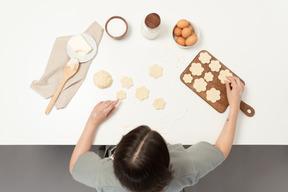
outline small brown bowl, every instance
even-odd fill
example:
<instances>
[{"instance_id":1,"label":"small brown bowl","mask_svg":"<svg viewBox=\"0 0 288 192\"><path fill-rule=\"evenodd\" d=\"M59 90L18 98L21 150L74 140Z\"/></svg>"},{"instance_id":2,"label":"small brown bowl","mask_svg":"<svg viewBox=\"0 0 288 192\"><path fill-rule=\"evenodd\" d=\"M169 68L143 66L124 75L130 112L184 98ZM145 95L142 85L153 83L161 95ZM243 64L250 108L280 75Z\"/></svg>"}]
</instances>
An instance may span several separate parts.
<instances>
[{"instance_id":1,"label":"small brown bowl","mask_svg":"<svg viewBox=\"0 0 288 192\"><path fill-rule=\"evenodd\" d=\"M126 34L128 30L128 25L127 21L123 18L119 16L114 16L110 18L109 18L106 23L105 26L105 30L106 32L111 38L116 39L118 40L123 38ZM119 19L123 20L126 26L126 29L124 33L120 36L113 36L109 33L107 28L108 24L112 19Z\"/></svg>"}]
</instances>

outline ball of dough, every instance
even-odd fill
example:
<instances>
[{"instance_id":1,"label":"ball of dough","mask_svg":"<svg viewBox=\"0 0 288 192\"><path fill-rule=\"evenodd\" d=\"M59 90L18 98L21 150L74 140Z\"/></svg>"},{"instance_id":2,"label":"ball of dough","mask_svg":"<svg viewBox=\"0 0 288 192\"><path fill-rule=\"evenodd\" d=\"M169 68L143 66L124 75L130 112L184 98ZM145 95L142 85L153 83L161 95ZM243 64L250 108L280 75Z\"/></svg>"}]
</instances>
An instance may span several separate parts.
<instances>
[{"instance_id":1,"label":"ball of dough","mask_svg":"<svg viewBox=\"0 0 288 192\"><path fill-rule=\"evenodd\" d=\"M93 81L94 79L94 84L98 87L104 89L102 88L106 88L109 87L112 83L112 79L111 75L107 72L103 70L101 70L94 74Z\"/></svg>"}]
</instances>

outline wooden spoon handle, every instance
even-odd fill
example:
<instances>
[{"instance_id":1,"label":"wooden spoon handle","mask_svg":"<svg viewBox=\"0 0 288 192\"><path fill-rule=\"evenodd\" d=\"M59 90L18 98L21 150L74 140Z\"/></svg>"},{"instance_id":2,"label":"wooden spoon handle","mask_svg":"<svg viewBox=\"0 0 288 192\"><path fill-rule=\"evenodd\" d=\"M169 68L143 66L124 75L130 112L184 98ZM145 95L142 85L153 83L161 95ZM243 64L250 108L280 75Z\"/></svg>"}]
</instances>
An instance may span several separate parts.
<instances>
[{"instance_id":1,"label":"wooden spoon handle","mask_svg":"<svg viewBox=\"0 0 288 192\"><path fill-rule=\"evenodd\" d=\"M241 111L246 115L250 117L254 116L255 112L255 111L252 107L245 103L246 102L241 101L240 106Z\"/></svg>"},{"instance_id":2,"label":"wooden spoon handle","mask_svg":"<svg viewBox=\"0 0 288 192\"><path fill-rule=\"evenodd\" d=\"M45 114L48 115L51 111L55 104L64 86L68 79L69 78L63 78L63 79L57 90L55 92L48 105L45 111Z\"/></svg>"}]
</instances>

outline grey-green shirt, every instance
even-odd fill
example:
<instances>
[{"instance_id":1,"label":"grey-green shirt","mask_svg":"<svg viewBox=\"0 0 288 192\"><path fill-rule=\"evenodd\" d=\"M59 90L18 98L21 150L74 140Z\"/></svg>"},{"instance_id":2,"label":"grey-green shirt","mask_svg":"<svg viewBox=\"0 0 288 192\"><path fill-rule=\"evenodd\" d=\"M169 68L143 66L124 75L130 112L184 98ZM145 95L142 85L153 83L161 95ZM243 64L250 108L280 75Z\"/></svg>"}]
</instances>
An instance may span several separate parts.
<instances>
[{"instance_id":1,"label":"grey-green shirt","mask_svg":"<svg viewBox=\"0 0 288 192\"><path fill-rule=\"evenodd\" d=\"M164 191L170 192L174 192L181 191L184 187L191 186L197 183L199 179L214 169L223 162L224 158L223 153L218 149L214 146L209 143L202 141L186 149L180 144L170 145L168 143L168 148L170 155L170 159L174 173L174 177L171 183L166 187ZM86 152L79 157L74 166L72 171L72 175L74 179L88 186L95 188L99 192L127 192L127 189L123 188L118 180L114 174L113 167L113 160L110 158L106 158L102 159L96 153L92 152Z\"/></svg>"}]
</instances>

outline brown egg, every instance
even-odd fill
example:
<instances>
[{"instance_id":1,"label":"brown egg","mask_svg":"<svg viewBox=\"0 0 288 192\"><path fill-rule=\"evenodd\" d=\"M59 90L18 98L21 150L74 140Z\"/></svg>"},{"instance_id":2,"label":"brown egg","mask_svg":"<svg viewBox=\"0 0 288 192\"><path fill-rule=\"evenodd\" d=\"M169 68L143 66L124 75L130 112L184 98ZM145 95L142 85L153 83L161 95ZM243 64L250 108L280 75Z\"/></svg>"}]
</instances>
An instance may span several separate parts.
<instances>
[{"instance_id":1,"label":"brown egg","mask_svg":"<svg viewBox=\"0 0 288 192\"><path fill-rule=\"evenodd\" d=\"M187 46L191 46L195 44L196 43L198 39L195 33L194 33L186 39L185 43Z\"/></svg>"},{"instance_id":2,"label":"brown egg","mask_svg":"<svg viewBox=\"0 0 288 192\"><path fill-rule=\"evenodd\" d=\"M190 26L189 24L188 28L193 32L194 32L194 30L191 24Z\"/></svg>"},{"instance_id":3,"label":"brown egg","mask_svg":"<svg viewBox=\"0 0 288 192\"><path fill-rule=\"evenodd\" d=\"M187 27L183 29L181 34L182 34L183 37L186 38L190 36L191 36L192 32L189 27Z\"/></svg>"},{"instance_id":4,"label":"brown egg","mask_svg":"<svg viewBox=\"0 0 288 192\"><path fill-rule=\"evenodd\" d=\"M179 45L185 46L185 39L182 37L178 37L177 36L176 41Z\"/></svg>"},{"instance_id":5,"label":"brown egg","mask_svg":"<svg viewBox=\"0 0 288 192\"><path fill-rule=\"evenodd\" d=\"M174 35L179 37L180 36L181 36L182 29L178 27L175 27L174 31Z\"/></svg>"},{"instance_id":6,"label":"brown egg","mask_svg":"<svg viewBox=\"0 0 288 192\"><path fill-rule=\"evenodd\" d=\"M179 20L177 23L177 27L182 28L188 27L189 23L187 20L183 19Z\"/></svg>"}]
</instances>

